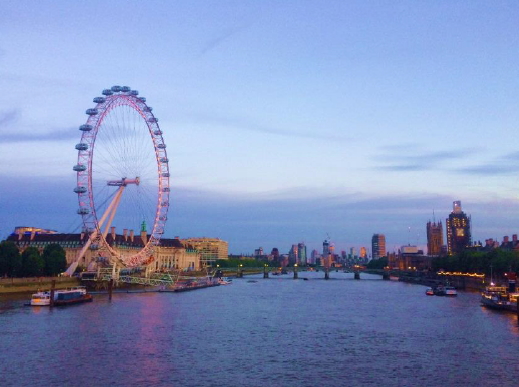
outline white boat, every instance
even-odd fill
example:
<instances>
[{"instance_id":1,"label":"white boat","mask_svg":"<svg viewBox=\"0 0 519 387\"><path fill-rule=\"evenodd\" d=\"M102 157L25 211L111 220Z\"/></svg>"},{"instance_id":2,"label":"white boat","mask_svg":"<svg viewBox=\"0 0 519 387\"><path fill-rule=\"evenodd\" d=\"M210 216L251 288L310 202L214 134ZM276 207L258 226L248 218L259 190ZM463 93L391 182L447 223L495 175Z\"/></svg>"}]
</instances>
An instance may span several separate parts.
<instances>
[{"instance_id":1,"label":"white boat","mask_svg":"<svg viewBox=\"0 0 519 387\"><path fill-rule=\"evenodd\" d=\"M447 296L457 296L457 291L455 287L451 286L445 286L444 289L444 295Z\"/></svg>"},{"instance_id":2,"label":"white boat","mask_svg":"<svg viewBox=\"0 0 519 387\"><path fill-rule=\"evenodd\" d=\"M30 305L33 306L49 306L50 304L50 292L38 292L34 294L33 294L31 298Z\"/></svg>"}]
</instances>

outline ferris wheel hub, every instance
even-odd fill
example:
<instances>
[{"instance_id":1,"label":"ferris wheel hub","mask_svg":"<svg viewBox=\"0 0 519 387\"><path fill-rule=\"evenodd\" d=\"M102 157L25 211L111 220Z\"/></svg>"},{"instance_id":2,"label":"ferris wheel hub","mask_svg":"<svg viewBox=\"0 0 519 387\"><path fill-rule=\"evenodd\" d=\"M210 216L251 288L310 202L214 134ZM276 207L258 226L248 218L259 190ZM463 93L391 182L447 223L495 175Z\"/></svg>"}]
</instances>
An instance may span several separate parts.
<instances>
[{"instance_id":1,"label":"ferris wheel hub","mask_svg":"<svg viewBox=\"0 0 519 387\"><path fill-rule=\"evenodd\" d=\"M127 186L128 184L132 184L139 185L140 183L140 178L138 177L134 178L136 179L131 179L123 178L120 180L112 180L107 182L107 185L110 186L119 186L117 187L123 186Z\"/></svg>"}]
</instances>

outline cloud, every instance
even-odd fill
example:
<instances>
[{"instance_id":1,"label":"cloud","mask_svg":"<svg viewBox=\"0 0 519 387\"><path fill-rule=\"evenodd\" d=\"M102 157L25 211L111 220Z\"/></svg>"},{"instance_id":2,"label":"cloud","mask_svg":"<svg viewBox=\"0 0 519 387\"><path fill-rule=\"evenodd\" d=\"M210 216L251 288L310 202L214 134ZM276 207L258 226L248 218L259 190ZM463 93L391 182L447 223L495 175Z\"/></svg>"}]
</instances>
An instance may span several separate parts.
<instances>
[{"instance_id":1,"label":"cloud","mask_svg":"<svg viewBox=\"0 0 519 387\"><path fill-rule=\"evenodd\" d=\"M404 171L422 171L440 168L440 164L450 161L463 159L473 154L477 150L469 148L454 150L447 150L420 152L420 147L415 145L412 148L409 144L401 146L387 146L379 148L385 153L376 157L377 161L388 162L390 165L380 165L375 168L379 170L403 172Z\"/></svg>"},{"instance_id":2,"label":"cloud","mask_svg":"<svg viewBox=\"0 0 519 387\"><path fill-rule=\"evenodd\" d=\"M465 174L478 175L488 176L493 175L502 175L506 174L517 173L517 167L501 165L487 164L488 165L483 165L461 168L457 169L457 172Z\"/></svg>"},{"instance_id":3,"label":"cloud","mask_svg":"<svg viewBox=\"0 0 519 387\"><path fill-rule=\"evenodd\" d=\"M0 143L12 143L29 142L52 141L60 141L64 140L69 141L72 139L79 139L80 135L77 130L67 129L69 130L56 130L45 133L37 133L25 131L24 132L18 131L14 130L10 132L4 131L0 133ZM2 122L0 119L0 127L2 126Z\"/></svg>"},{"instance_id":4,"label":"cloud","mask_svg":"<svg viewBox=\"0 0 519 387\"><path fill-rule=\"evenodd\" d=\"M518 170L519 152L512 152L497 158L490 162L471 166L464 167L456 169L456 172L465 174L485 176L502 175L516 174Z\"/></svg>"},{"instance_id":5,"label":"cloud","mask_svg":"<svg viewBox=\"0 0 519 387\"><path fill-rule=\"evenodd\" d=\"M233 36L245 29L247 27L243 26L245 27L241 27L229 29L223 32L219 35L207 41L201 51L201 55L204 55L211 51Z\"/></svg>"},{"instance_id":6,"label":"cloud","mask_svg":"<svg viewBox=\"0 0 519 387\"><path fill-rule=\"evenodd\" d=\"M19 119L20 114L20 110L18 109L12 109L12 110L0 113L0 127L4 127L9 125L15 122Z\"/></svg>"},{"instance_id":7,"label":"cloud","mask_svg":"<svg viewBox=\"0 0 519 387\"><path fill-rule=\"evenodd\" d=\"M425 229L426 221L431 220L435 209L436 220L445 220L451 210L452 201L459 198L442 195L403 194L399 195L369 196L365 194L325 196L317 189L313 196L308 193L304 198L280 197L274 193L270 197L238 195L173 186L165 237L218 237L229 242L230 253L249 253L261 246L268 251L276 246L285 254L292 244L304 241L310 250L319 249L328 232L338 251L354 246L370 246L371 236L375 233L384 233L390 251L406 243L424 245L426 241ZM4 237L17 226L24 225L55 229L61 232L75 232L81 225L81 219L77 214L77 197L72 190L76 183L73 175L53 178L33 177L29 179L17 176L0 176L4 183L0 188L2 203L0 207L0 237ZM464 202L464 210L473 218L474 240L515 233L517 227L515 220L519 215L519 203L513 200ZM139 225L117 225L117 227L135 228Z\"/></svg>"},{"instance_id":8,"label":"cloud","mask_svg":"<svg viewBox=\"0 0 519 387\"><path fill-rule=\"evenodd\" d=\"M243 130L265 134L307 139L332 141L347 142L354 141L351 137L323 133L317 129L311 132L307 131L295 131L263 125L250 119L235 117L224 117L213 114L197 114L191 116L196 120L211 125L215 125L228 127L232 127Z\"/></svg>"}]
</instances>

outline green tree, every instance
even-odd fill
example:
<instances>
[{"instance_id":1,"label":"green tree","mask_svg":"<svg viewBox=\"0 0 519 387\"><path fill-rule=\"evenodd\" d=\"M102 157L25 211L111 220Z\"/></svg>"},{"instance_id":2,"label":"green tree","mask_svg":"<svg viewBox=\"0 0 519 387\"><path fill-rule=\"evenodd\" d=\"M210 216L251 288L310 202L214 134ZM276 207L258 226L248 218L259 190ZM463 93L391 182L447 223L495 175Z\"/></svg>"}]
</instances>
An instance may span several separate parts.
<instances>
[{"instance_id":1,"label":"green tree","mask_svg":"<svg viewBox=\"0 0 519 387\"><path fill-rule=\"evenodd\" d=\"M19 275L21 267L21 257L19 251L17 247L13 242L4 240L0 244L0 276L6 276L14 277Z\"/></svg>"},{"instance_id":2,"label":"green tree","mask_svg":"<svg viewBox=\"0 0 519 387\"><path fill-rule=\"evenodd\" d=\"M29 247L22 253L21 257L22 267L21 272L21 276L30 277L39 276L43 274L44 265L44 261L36 247Z\"/></svg>"},{"instance_id":3,"label":"green tree","mask_svg":"<svg viewBox=\"0 0 519 387\"><path fill-rule=\"evenodd\" d=\"M378 259L373 259L367 264L367 268L370 269L384 269L387 265L388 267L388 259L387 257L383 257Z\"/></svg>"},{"instance_id":4,"label":"green tree","mask_svg":"<svg viewBox=\"0 0 519 387\"><path fill-rule=\"evenodd\" d=\"M48 244L44 249L42 256L44 263L44 274L48 276L54 276L59 274L65 271L67 267L66 256L64 249L58 244Z\"/></svg>"}]
</instances>

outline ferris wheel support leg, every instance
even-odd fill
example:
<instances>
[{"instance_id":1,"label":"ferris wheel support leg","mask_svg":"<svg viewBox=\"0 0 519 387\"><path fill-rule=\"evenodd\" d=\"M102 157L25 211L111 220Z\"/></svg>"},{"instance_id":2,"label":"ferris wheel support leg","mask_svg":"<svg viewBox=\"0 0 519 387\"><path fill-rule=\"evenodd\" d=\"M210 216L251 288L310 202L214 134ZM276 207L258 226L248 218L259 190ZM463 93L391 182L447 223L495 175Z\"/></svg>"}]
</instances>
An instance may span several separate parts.
<instances>
[{"instance_id":1,"label":"ferris wheel support leg","mask_svg":"<svg viewBox=\"0 0 519 387\"><path fill-rule=\"evenodd\" d=\"M110 219L103 235L105 238L114 216L121 197L124 186L121 186L116 194L116 195L106 210L99 222L100 229L109 214L110 215ZM93 240L97 238L99 232L96 228L92 233L85 244L82 248L78 256L74 262L69 266L65 273L68 276L72 276L74 272L78 266L81 260L90 246Z\"/></svg>"},{"instance_id":2,"label":"ferris wheel support leg","mask_svg":"<svg viewBox=\"0 0 519 387\"><path fill-rule=\"evenodd\" d=\"M109 207L103 216L103 218L105 218L105 214L111 213L110 214L110 216L103 233L103 239L105 239L111 226L114 217L121 199L122 193L124 189L124 186L120 186L116 195L112 201ZM99 227L101 228L102 224L101 221ZM103 223L105 219L102 219Z\"/></svg>"}]
</instances>

